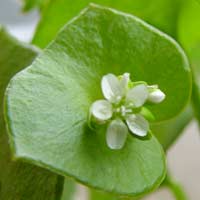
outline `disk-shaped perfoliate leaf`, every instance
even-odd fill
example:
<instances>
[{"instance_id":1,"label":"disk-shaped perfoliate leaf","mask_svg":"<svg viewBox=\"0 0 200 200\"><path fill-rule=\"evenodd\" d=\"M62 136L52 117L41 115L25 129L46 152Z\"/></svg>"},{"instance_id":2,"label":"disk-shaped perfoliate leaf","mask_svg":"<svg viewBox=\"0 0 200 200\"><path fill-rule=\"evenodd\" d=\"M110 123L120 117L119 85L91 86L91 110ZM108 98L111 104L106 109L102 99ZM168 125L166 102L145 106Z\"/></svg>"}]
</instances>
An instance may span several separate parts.
<instances>
[{"instance_id":1,"label":"disk-shaped perfoliate leaf","mask_svg":"<svg viewBox=\"0 0 200 200\"><path fill-rule=\"evenodd\" d=\"M163 103L153 106L149 106L157 121L169 118L179 113L188 100L190 89L190 72L186 58L182 50L172 39L135 17L115 10L95 5L91 5L65 26L51 44L36 60L31 66L14 77L8 86L6 98L6 117L12 141L16 156L64 175L70 176L87 185L110 192L129 195L137 195L152 190L162 182L165 174L165 160L162 148L153 135L143 139L128 134L125 146L120 150L112 150L107 147L105 140L106 127L102 126L98 129L92 130L87 126L89 109L91 105L95 100L103 98L100 86L100 81L103 75L110 73L118 75L127 72L131 74L133 81L145 81L150 84L158 84L161 90L165 92L166 99Z\"/></svg>"}]
</instances>

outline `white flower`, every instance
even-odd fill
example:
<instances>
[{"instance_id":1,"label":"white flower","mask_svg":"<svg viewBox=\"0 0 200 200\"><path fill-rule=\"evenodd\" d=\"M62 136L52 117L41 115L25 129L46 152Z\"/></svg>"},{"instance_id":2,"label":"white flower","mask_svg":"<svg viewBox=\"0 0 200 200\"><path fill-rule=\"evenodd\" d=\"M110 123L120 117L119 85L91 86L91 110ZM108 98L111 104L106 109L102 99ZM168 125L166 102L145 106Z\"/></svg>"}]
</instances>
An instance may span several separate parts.
<instances>
[{"instance_id":1,"label":"white flower","mask_svg":"<svg viewBox=\"0 0 200 200\"><path fill-rule=\"evenodd\" d=\"M155 103L159 103L165 99L165 95L162 91L158 89L158 86L149 86L144 82L138 82L134 83L130 81L130 74L126 73L118 77L112 74L108 74L102 77L101 86L103 94L105 98L104 100L98 100L93 103L90 109L90 113L94 119L95 118L97 122L102 123L109 122L106 134L106 141L108 146L112 149L121 149L124 145L129 131L127 130L129 129L131 133L136 135L142 137L146 136L149 130L149 124L147 120L140 114L140 108L148 101Z\"/></svg>"}]
</instances>

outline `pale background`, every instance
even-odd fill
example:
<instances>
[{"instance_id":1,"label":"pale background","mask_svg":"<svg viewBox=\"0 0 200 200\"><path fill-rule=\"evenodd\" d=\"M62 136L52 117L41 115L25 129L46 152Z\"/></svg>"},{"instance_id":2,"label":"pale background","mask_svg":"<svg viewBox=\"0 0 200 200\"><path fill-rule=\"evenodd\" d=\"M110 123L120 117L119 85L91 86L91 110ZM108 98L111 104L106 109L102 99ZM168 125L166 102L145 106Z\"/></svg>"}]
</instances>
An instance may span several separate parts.
<instances>
[{"instance_id":1,"label":"pale background","mask_svg":"<svg viewBox=\"0 0 200 200\"><path fill-rule=\"evenodd\" d=\"M178 140L176 144L172 146L168 153L168 164L170 168L171 172L176 178L176 180L182 184L187 192L189 200L200 200L200 142L197 123L194 120L186 129L183 134ZM20 12L20 5L19 1L15 0L0 0L0 24L4 25L10 32L12 34L21 40L27 42L31 40L35 27L39 18L37 12L35 11L25 15ZM145 199L146 200L173 200L172 195L166 190L162 190L157 192ZM81 195L77 195L77 200L83 200L84 193L82 188Z\"/></svg>"}]
</instances>

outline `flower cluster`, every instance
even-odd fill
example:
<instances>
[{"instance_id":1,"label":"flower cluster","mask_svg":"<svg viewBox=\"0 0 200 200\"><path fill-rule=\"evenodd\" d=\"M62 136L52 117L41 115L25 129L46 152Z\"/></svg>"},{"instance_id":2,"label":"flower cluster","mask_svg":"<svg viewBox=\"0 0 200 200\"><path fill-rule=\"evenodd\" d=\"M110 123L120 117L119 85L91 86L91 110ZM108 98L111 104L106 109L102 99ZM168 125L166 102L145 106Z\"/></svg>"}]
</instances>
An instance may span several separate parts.
<instances>
[{"instance_id":1,"label":"flower cluster","mask_svg":"<svg viewBox=\"0 0 200 200\"><path fill-rule=\"evenodd\" d=\"M102 77L101 86L103 94L105 99L95 101L90 108L90 117L98 123L108 123L106 138L107 145L112 149L121 149L124 145L129 131L133 134L142 137L146 136L149 130L149 124L143 115L141 111L142 108L146 102L159 103L165 99L165 94L159 89L157 85L153 85L149 86L146 82L131 82L129 73L124 73L123 75L118 77L112 74L108 74Z\"/></svg>"}]
</instances>

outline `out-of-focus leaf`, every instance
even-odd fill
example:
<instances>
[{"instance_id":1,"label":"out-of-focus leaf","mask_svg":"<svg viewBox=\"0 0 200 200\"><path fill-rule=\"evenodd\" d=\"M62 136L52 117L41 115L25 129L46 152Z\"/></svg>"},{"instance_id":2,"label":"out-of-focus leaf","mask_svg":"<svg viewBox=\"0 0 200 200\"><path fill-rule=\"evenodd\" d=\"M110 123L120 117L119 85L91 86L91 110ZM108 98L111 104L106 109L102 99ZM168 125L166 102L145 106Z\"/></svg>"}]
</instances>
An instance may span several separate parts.
<instances>
[{"instance_id":1,"label":"out-of-focus leaf","mask_svg":"<svg viewBox=\"0 0 200 200\"><path fill-rule=\"evenodd\" d=\"M179 24L178 28L179 34L178 33L179 39L179 40L186 51L189 57L194 73L193 72L196 82L197 80L198 85L200 85L200 33L199 29L200 25L200 4L195 0L185 0L185 3L181 11L179 19Z\"/></svg>"},{"instance_id":2,"label":"out-of-focus leaf","mask_svg":"<svg viewBox=\"0 0 200 200\"><path fill-rule=\"evenodd\" d=\"M185 0L184 5L180 13L178 28L179 34L178 34L180 42L189 54L191 54L192 50L196 48L200 45L200 31L198 30L200 26L200 4L195 0Z\"/></svg>"},{"instance_id":3,"label":"out-of-focus leaf","mask_svg":"<svg viewBox=\"0 0 200 200\"><path fill-rule=\"evenodd\" d=\"M169 149L169 147L173 144L183 131L192 119L193 117L193 112L191 108L191 107L188 106L185 110L176 117L168 121L159 123L160 124L153 124L151 127L152 130L154 134L162 145L165 150Z\"/></svg>"},{"instance_id":4,"label":"out-of-focus leaf","mask_svg":"<svg viewBox=\"0 0 200 200\"><path fill-rule=\"evenodd\" d=\"M163 31L169 34L174 37L176 37L177 21L178 16L180 7L182 0L130 0L93 0L92 2L118 9L125 12L133 14L139 17ZM91 2L90 0L51 0L45 7L41 15L41 20L39 24L34 38L33 43L41 47L45 47L55 36L59 29L67 22L72 18L78 14L81 10Z\"/></svg>"},{"instance_id":5,"label":"out-of-focus leaf","mask_svg":"<svg viewBox=\"0 0 200 200\"><path fill-rule=\"evenodd\" d=\"M102 192L92 189L90 190L89 191L89 200L120 200L120 198L115 195L107 193Z\"/></svg>"},{"instance_id":6,"label":"out-of-focus leaf","mask_svg":"<svg viewBox=\"0 0 200 200\"><path fill-rule=\"evenodd\" d=\"M5 129L5 125L3 121L2 109L3 105L3 95L6 87L11 77L17 73L17 72L25 67L30 64L37 54L37 51L31 47L20 43L6 33L6 31L0 26L0 199L3 200L58 200L61 194L62 190L62 178L55 174L48 171L35 166L17 161L11 161L11 154L7 135Z\"/></svg>"},{"instance_id":7,"label":"out-of-focus leaf","mask_svg":"<svg viewBox=\"0 0 200 200\"><path fill-rule=\"evenodd\" d=\"M76 191L76 183L75 181L68 178L65 178L63 190L62 196L61 200L75 200L77 199L74 199L74 195Z\"/></svg>"},{"instance_id":8,"label":"out-of-focus leaf","mask_svg":"<svg viewBox=\"0 0 200 200\"><path fill-rule=\"evenodd\" d=\"M23 11L24 11L26 12L31 10L32 9L37 8L41 10L42 11L45 6L49 4L47 3L50 3L51 0L21 0L23 4Z\"/></svg>"},{"instance_id":9,"label":"out-of-focus leaf","mask_svg":"<svg viewBox=\"0 0 200 200\"><path fill-rule=\"evenodd\" d=\"M185 0L179 19L179 39L181 43L185 49L189 57L191 65L193 69L193 78L194 76L193 82L192 103L192 104L194 108L194 113L200 125L200 33L199 29L200 25L200 3L195 0Z\"/></svg>"}]
</instances>

